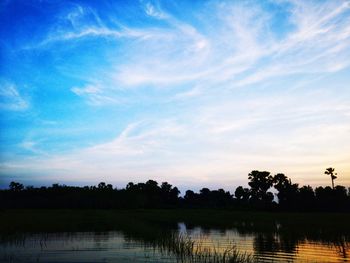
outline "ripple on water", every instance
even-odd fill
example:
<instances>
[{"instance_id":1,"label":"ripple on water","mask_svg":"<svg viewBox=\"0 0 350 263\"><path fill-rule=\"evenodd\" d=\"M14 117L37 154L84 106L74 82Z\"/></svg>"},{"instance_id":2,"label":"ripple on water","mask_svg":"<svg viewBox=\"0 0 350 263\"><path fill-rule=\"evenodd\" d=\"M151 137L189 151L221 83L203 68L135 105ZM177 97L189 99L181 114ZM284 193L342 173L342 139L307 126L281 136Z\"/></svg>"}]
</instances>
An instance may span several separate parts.
<instances>
[{"instance_id":1,"label":"ripple on water","mask_svg":"<svg viewBox=\"0 0 350 263\"><path fill-rule=\"evenodd\" d=\"M3 262L170 262L177 262L174 258L159 251L139 238L136 240L126 236L122 233L112 231L100 233L89 232L38 234L25 235L20 243L15 241L0 243L0 261ZM207 230L203 231L199 228L195 228L190 230L181 227L180 232L189 236L198 243L200 243L202 248L214 248L218 252L223 251L229 247L235 246L242 253L250 253L256 255L260 262L350 262L350 244L345 242L336 243L336 244L330 242L326 243L304 240L295 242L290 240L283 240L274 234L259 234L243 235L234 230L219 231L217 230Z\"/></svg>"}]
</instances>

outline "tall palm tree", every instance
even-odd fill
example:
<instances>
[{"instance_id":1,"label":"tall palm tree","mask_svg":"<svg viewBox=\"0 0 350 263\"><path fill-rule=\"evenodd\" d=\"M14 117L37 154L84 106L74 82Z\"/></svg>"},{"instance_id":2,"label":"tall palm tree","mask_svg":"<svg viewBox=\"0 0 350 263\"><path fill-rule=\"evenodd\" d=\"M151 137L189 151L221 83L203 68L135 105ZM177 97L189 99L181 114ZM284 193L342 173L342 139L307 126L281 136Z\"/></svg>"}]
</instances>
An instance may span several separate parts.
<instances>
[{"instance_id":1,"label":"tall palm tree","mask_svg":"<svg viewBox=\"0 0 350 263\"><path fill-rule=\"evenodd\" d=\"M336 177L337 173L334 173L335 169L331 167L329 169L328 167L324 173L331 176L332 183L332 187L334 190L334 181L337 177L337 175Z\"/></svg>"}]
</instances>

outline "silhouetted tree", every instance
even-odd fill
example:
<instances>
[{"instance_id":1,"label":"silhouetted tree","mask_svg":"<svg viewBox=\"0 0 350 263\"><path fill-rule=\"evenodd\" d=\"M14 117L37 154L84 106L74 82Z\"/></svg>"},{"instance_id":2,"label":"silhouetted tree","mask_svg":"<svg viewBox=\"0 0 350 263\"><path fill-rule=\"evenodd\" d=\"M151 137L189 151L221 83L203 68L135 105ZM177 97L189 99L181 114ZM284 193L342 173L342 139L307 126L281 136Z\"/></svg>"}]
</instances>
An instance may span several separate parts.
<instances>
[{"instance_id":1,"label":"silhouetted tree","mask_svg":"<svg viewBox=\"0 0 350 263\"><path fill-rule=\"evenodd\" d=\"M22 191L24 188L23 184L16 182L12 181L9 185L10 190L12 191L19 192L17 191Z\"/></svg>"},{"instance_id":2,"label":"silhouetted tree","mask_svg":"<svg viewBox=\"0 0 350 263\"><path fill-rule=\"evenodd\" d=\"M243 188L242 186L238 186L235 191L235 196L237 199L238 200L244 203L246 203L249 199L250 194L250 190L247 188Z\"/></svg>"},{"instance_id":3,"label":"silhouetted tree","mask_svg":"<svg viewBox=\"0 0 350 263\"><path fill-rule=\"evenodd\" d=\"M334 181L337 177L337 175L336 177L337 173L334 173L335 169L331 167L329 169L328 167L324 173L328 175L330 175L332 183L332 187L334 190Z\"/></svg>"},{"instance_id":4,"label":"silhouetted tree","mask_svg":"<svg viewBox=\"0 0 350 263\"><path fill-rule=\"evenodd\" d=\"M109 184L104 183L106 182L102 182L98 184L97 188L100 190L111 190L113 189L113 185Z\"/></svg>"},{"instance_id":5,"label":"silhouetted tree","mask_svg":"<svg viewBox=\"0 0 350 263\"><path fill-rule=\"evenodd\" d=\"M327 211L328 210L333 210L334 204L335 204L334 201L335 201L333 197L333 189L330 187L329 186L325 187L319 186L321 187L316 187L315 192L316 200L318 209L321 210Z\"/></svg>"},{"instance_id":6,"label":"silhouetted tree","mask_svg":"<svg viewBox=\"0 0 350 263\"><path fill-rule=\"evenodd\" d=\"M281 173L277 173L273 178L273 183L275 188L279 191L283 189L288 187L291 183L288 177Z\"/></svg>"},{"instance_id":7,"label":"silhouetted tree","mask_svg":"<svg viewBox=\"0 0 350 263\"><path fill-rule=\"evenodd\" d=\"M170 190L169 195L170 196L169 200L171 200L171 203L176 203L178 200L179 194L181 193L178 189L177 187L174 187Z\"/></svg>"},{"instance_id":8,"label":"silhouetted tree","mask_svg":"<svg viewBox=\"0 0 350 263\"><path fill-rule=\"evenodd\" d=\"M127 190L133 189L134 185L134 183L133 182L129 182L126 187L126 191Z\"/></svg>"},{"instance_id":9,"label":"silhouetted tree","mask_svg":"<svg viewBox=\"0 0 350 263\"><path fill-rule=\"evenodd\" d=\"M177 204L178 200L178 196L180 193L180 192L177 187L174 187L173 189L172 185L166 182L163 182L160 187L162 200L169 204L173 205Z\"/></svg>"},{"instance_id":10,"label":"silhouetted tree","mask_svg":"<svg viewBox=\"0 0 350 263\"><path fill-rule=\"evenodd\" d=\"M288 177L281 173L274 175L273 180L274 188L278 191L277 195L280 206L284 209L293 209L293 210L297 208L297 199L299 190L298 188L298 184L292 184L291 179L288 178Z\"/></svg>"},{"instance_id":11,"label":"silhouetted tree","mask_svg":"<svg viewBox=\"0 0 350 263\"><path fill-rule=\"evenodd\" d=\"M274 198L273 193L269 192L267 192L264 196L263 194L263 199L262 199L265 205L270 205L272 202Z\"/></svg>"},{"instance_id":12,"label":"silhouetted tree","mask_svg":"<svg viewBox=\"0 0 350 263\"><path fill-rule=\"evenodd\" d=\"M172 187L172 185L166 182L163 182L161 185L161 189L163 193L169 193L171 191Z\"/></svg>"},{"instance_id":13,"label":"silhouetted tree","mask_svg":"<svg viewBox=\"0 0 350 263\"><path fill-rule=\"evenodd\" d=\"M350 208L350 204L346 189L344 186L337 185L333 190L334 194L334 206L337 208L334 210L346 210Z\"/></svg>"},{"instance_id":14,"label":"silhouetted tree","mask_svg":"<svg viewBox=\"0 0 350 263\"><path fill-rule=\"evenodd\" d=\"M184 201L187 206L196 206L198 202L198 194L194 193L195 192L191 190L187 190L184 197Z\"/></svg>"},{"instance_id":15,"label":"silhouetted tree","mask_svg":"<svg viewBox=\"0 0 350 263\"><path fill-rule=\"evenodd\" d=\"M107 187L105 182L100 182L98 185L98 189L102 189L101 190L108 188Z\"/></svg>"},{"instance_id":16,"label":"silhouetted tree","mask_svg":"<svg viewBox=\"0 0 350 263\"><path fill-rule=\"evenodd\" d=\"M240 186L235 189L235 198L227 191L223 189L213 190L202 188L198 194L189 189L183 198L179 197L180 191L167 182L159 183L151 179L144 183L128 183L124 189L113 189L113 185L102 182L95 186L76 187L63 185L56 183L49 187L37 187L29 186L25 188L19 182L11 182L8 189L0 190L0 209L7 208L169 208L182 207L215 208L264 209L273 209L278 208L288 211L298 210L303 211L350 211L350 190L343 186L327 187L318 187L314 190L309 186L298 187L298 184L293 184L289 178L283 174L276 174L273 178L269 172L252 171L249 175L249 183L250 189ZM272 184L277 189L278 204L273 202L273 194L268 191Z\"/></svg>"},{"instance_id":17,"label":"silhouetted tree","mask_svg":"<svg viewBox=\"0 0 350 263\"><path fill-rule=\"evenodd\" d=\"M253 170L250 174L249 172L248 179L251 181L248 183L251 188L251 201L254 203L265 203L265 205L269 205L270 202L271 204L271 194L273 193L268 194L267 191L272 185L273 183L273 178L268 171L261 171ZM273 200L273 196L272 194L272 198Z\"/></svg>"},{"instance_id":18,"label":"silhouetted tree","mask_svg":"<svg viewBox=\"0 0 350 263\"><path fill-rule=\"evenodd\" d=\"M315 208L315 195L314 191L312 187L308 185L309 186L304 186L300 188L299 189L299 197L297 201L299 205L300 210L307 211L316 209Z\"/></svg>"}]
</instances>

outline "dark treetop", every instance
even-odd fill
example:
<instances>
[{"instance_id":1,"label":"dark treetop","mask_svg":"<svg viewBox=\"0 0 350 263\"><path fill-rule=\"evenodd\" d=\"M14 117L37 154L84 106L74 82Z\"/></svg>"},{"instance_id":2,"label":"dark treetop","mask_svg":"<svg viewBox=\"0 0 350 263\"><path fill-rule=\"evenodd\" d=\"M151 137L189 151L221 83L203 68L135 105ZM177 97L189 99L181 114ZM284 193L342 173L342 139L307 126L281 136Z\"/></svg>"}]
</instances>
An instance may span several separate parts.
<instances>
[{"instance_id":1,"label":"dark treetop","mask_svg":"<svg viewBox=\"0 0 350 263\"><path fill-rule=\"evenodd\" d=\"M41 187L37 188L30 186L25 187L17 182L10 182L9 189L0 191L0 208L128 208L221 208L259 210L304 211L327 211L350 212L350 190L343 186L325 187L319 186L314 189L310 186L304 186L300 187L283 174L279 173L273 176L269 172L253 170L248 176L250 188L237 187L233 195L224 189L212 190L203 187L198 194L188 189L182 198L178 189L166 182L160 184L153 180L149 180L145 183L128 183L124 189L118 189L109 184L102 182L95 186L77 187L55 184L50 187ZM276 192L276 201L274 201L274 194L270 191L273 187Z\"/></svg>"}]
</instances>

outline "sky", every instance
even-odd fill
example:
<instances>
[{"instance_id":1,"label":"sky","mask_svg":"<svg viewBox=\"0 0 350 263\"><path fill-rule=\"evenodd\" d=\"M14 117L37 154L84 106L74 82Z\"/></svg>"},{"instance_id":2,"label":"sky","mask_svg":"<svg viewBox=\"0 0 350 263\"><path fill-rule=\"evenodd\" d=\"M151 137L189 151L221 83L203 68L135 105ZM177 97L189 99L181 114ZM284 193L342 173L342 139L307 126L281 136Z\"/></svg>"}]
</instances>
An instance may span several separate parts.
<instances>
[{"instance_id":1,"label":"sky","mask_svg":"<svg viewBox=\"0 0 350 263\"><path fill-rule=\"evenodd\" d=\"M334 167L339 176L335 183L350 187L350 1L304 1L300 0L240 1L135 1L107 1L1 0L0 8L0 187L6 187L13 180L29 185L48 185L55 183L74 185L92 185L104 181L123 188L129 181L142 182L151 179L161 182L166 181L183 189L199 189L203 187L233 189L239 185L247 185L249 172L253 170L267 170L273 174L284 173L296 183L315 186L332 184L329 176L324 174L325 168Z\"/></svg>"}]
</instances>

